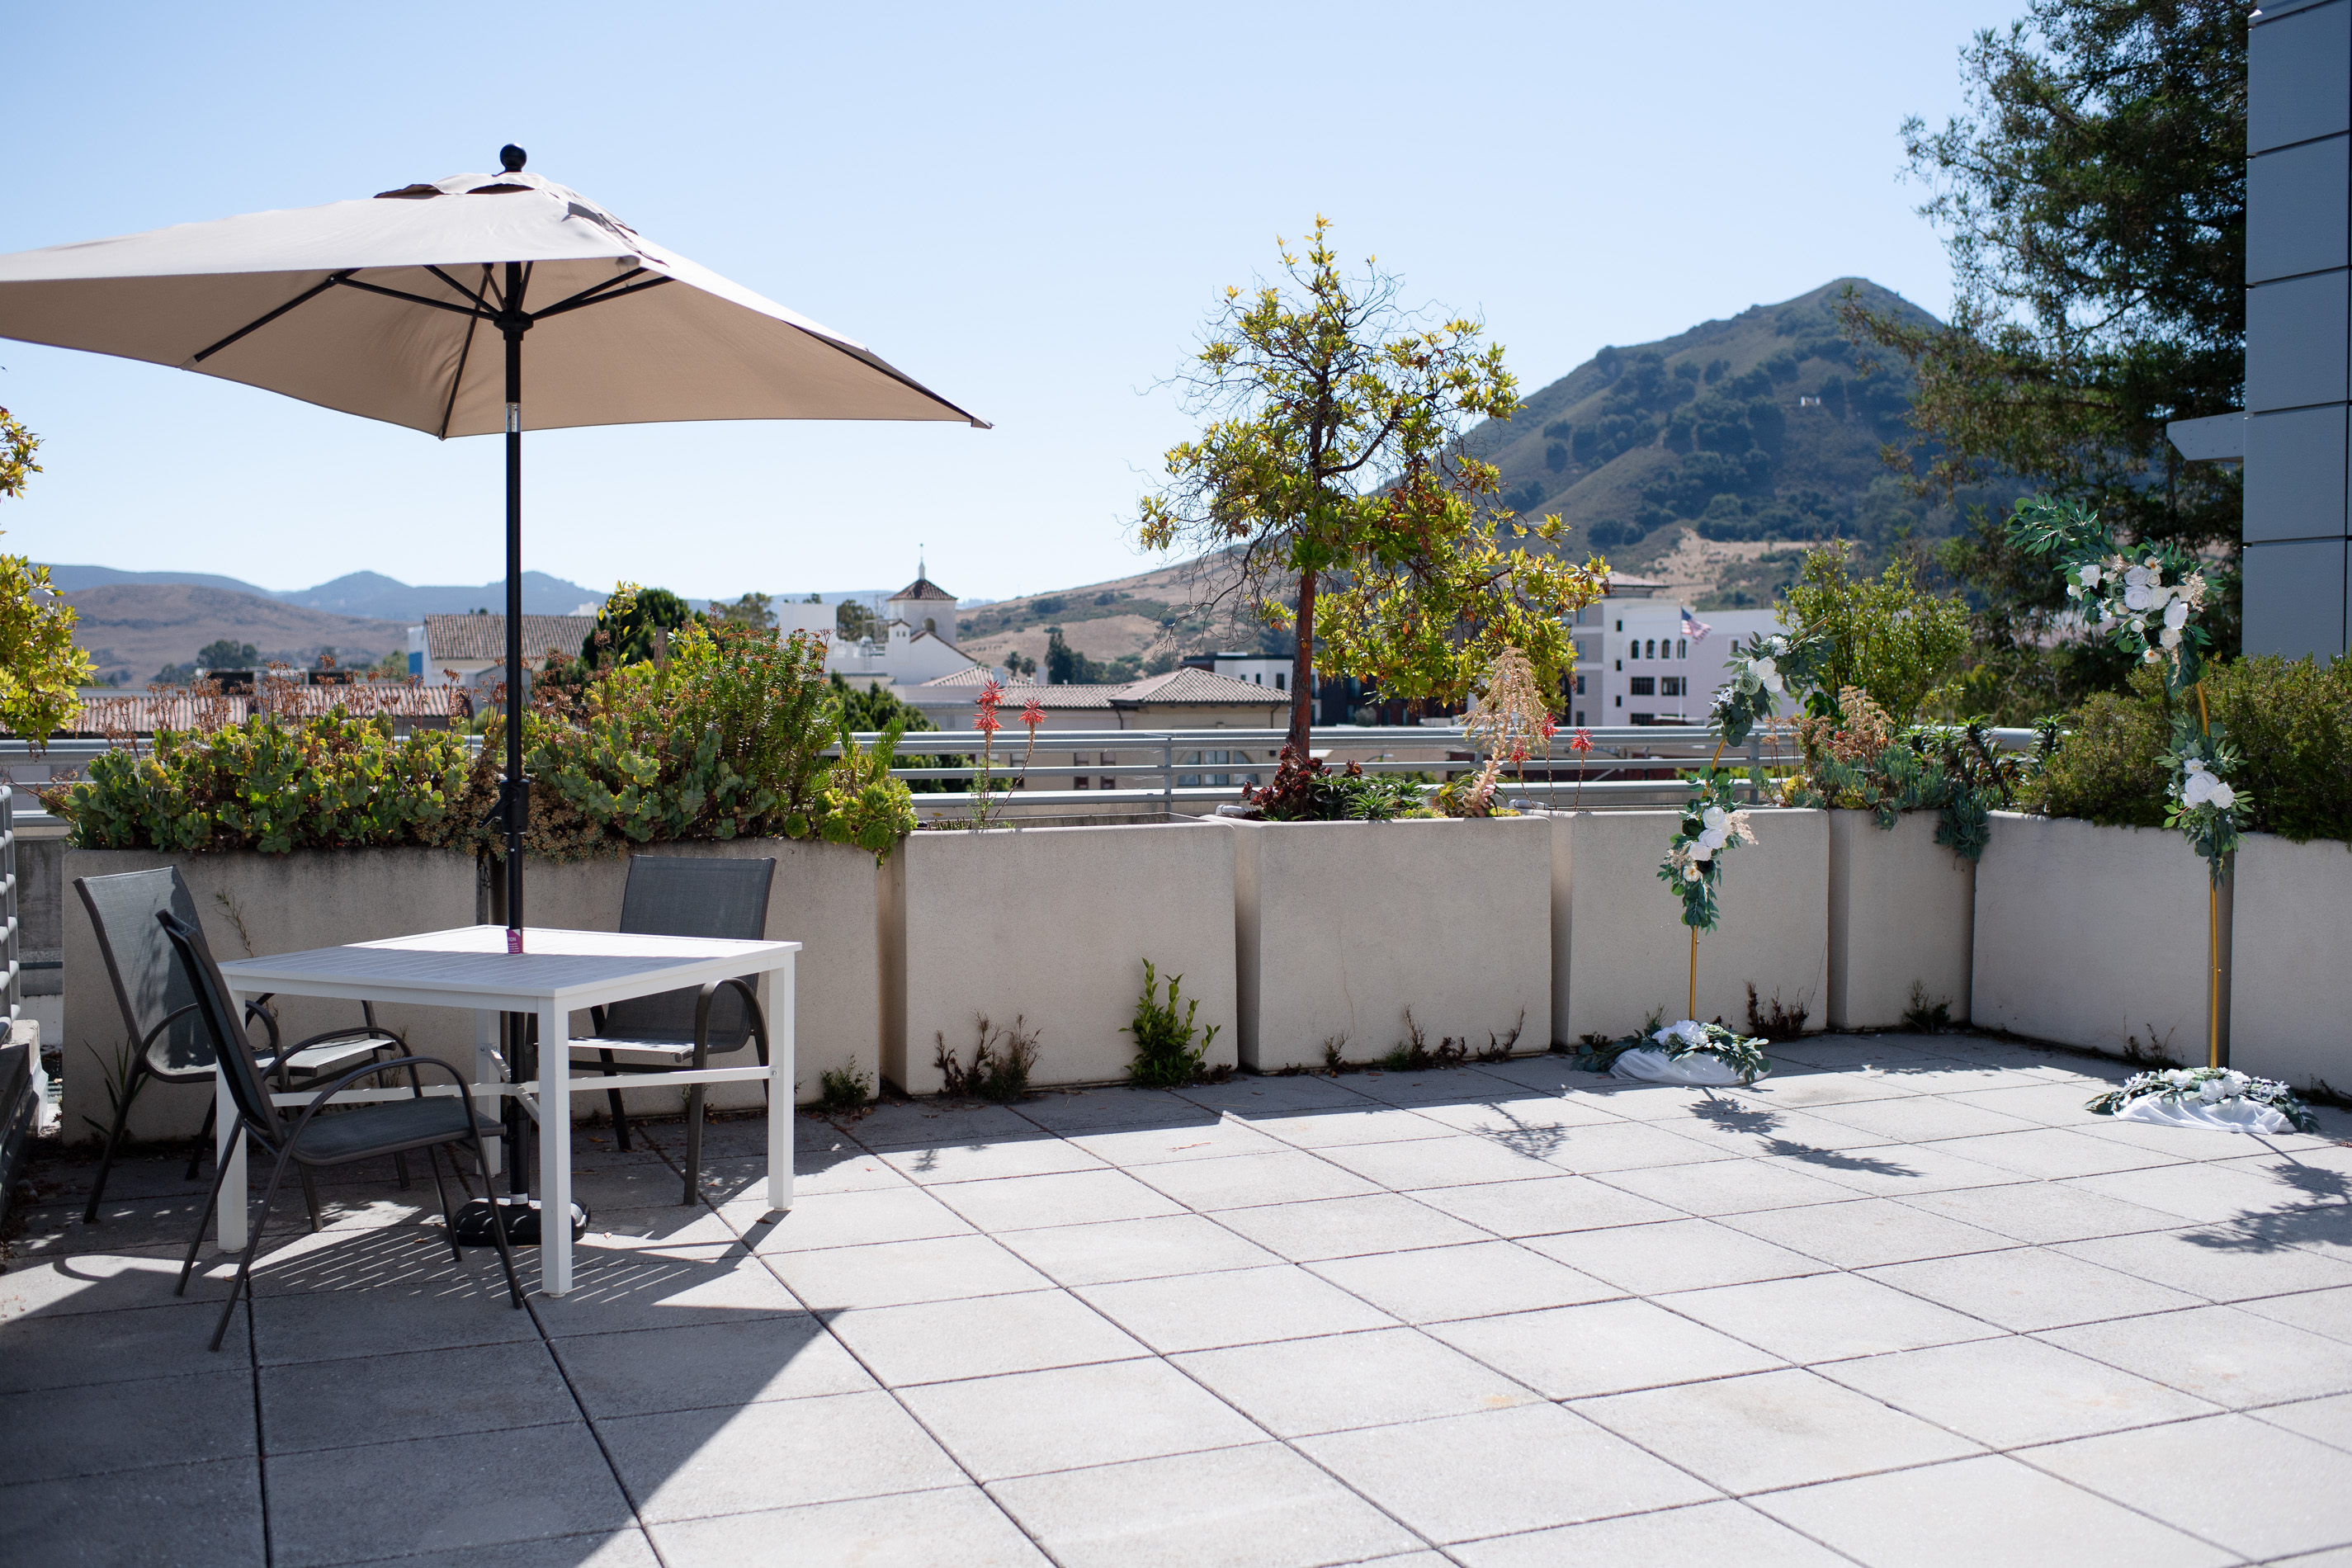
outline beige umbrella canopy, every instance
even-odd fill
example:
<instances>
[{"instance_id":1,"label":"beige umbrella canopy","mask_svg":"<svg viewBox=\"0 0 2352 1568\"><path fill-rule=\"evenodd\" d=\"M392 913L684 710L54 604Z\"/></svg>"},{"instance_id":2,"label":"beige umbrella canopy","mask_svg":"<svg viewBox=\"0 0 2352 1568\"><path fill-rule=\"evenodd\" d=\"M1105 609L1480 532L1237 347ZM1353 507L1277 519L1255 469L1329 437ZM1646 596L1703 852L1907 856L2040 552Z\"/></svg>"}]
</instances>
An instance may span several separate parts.
<instances>
[{"instance_id":1,"label":"beige umbrella canopy","mask_svg":"<svg viewBox=\"0 0 2352 1568\"><path fill-rule=\"evenodd\" d=\"M847 419L983 422L919 384L861 345L646 239L598 205L524 169L523 151L505 147L500 174L462 175L317 207L262 213L0 257L0 336L176 366L439 436L507 434L508 690L524 690L520 633L520 458L523 429L684 420ZM520 701L509 701L504 815L510 943L521 941L523 813Z\"/></svg>"}]
</instances>

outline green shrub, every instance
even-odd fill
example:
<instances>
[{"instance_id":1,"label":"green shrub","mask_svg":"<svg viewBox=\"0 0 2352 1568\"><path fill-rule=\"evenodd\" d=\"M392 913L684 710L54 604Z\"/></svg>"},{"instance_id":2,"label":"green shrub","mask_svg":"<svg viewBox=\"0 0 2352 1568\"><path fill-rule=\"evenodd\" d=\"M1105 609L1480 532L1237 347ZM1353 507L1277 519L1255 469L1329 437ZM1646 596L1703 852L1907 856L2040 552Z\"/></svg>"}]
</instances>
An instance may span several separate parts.
<instances>
[{"instance_id":1,"label":"green shrub","mask_svg":"<svg viewBox=\"0 0 2352 1568\"><path fill-rule=\"evenodd\" d=\"M2231 782L2253 799L2242 826L2300 841L2321 838L2352 841L2352 658L2337 658L2324 668L2314 660L2290 661L2271 656L2207 665L2204 688L2211 719L2245 759ZM2128 693L2098 693L2063 721L2068 732L2053 750L2032 793L2042 811L2115 826L2161 826L2169 776L2162 759L2170 743L2169 719L2160 673L2146 667L2132 673Z\"/></svg>"},{"instance_id":2,"label":"green shrub","mask_svg":"<svg viewBox=\"0 0 2352 1568\"><path fill-rule=\"evenodd\" d=\"M1206 1054L1220 1026L1213 1024L1195 1047L1197 999L1180 1006L1181 975L1171 975L1165 1004L1159 1002L1156 969L1150 961L1145 960L1146 984L1138 1000L1132 1024L1122 1028L1135 1039L1136 1055L1129 1068L1129 1080L1144 1087L1171 1088L1192 1083L1204 1075Z\"/></svg>"},{"instance_id":3,"label":"green shrub","mask_svg":"<svg viewBox=\"0 0 2352 1568\"><path fill-rule=\"evenodd\" d=\"M1821 702L1810 705L1816 713L1832 710L1843 688L1860 688L1900 726L1916 721L1925 711L1949 701L1952 678L1969 645L1968 606L1957 597L1939 596L1918 586L1910 560L1898 557L1875 581L1850 575L1847 542L1839 540L1807 551L1802 579L1786 590L1786 617L1808 637L1821 639L1825 648L1814 679Z\"/></svg>"},{"instance_id":4,"label":"green shrub","mask_svg":"<svg viewBox=\"0 0 2352 1568\"><path fill-rule=\"evenodd\" d=\"M642 663L608 669L577 690L552 689L524 722L526 765L532 780L526 853L560 862L617 854L636 844L755 836L854 843L883 858L914 823L906 786L888 777L890 745L828 759L822 752L839 731L840 709L824 676L822 644L800 634L782 639L744 628L687 626L674 639L667 668ZM70 822L78 846L189 851L423 845L502 853L502 831L490 822L503 748L493 735L469 763L462 735L444 731L394 742L383 721L357 720L340 710L297 725L267 717L208 733L160 733L151 752L110 752L93 762L89 778L41 792L45 805Z\"/></svg>"}]
</instances>

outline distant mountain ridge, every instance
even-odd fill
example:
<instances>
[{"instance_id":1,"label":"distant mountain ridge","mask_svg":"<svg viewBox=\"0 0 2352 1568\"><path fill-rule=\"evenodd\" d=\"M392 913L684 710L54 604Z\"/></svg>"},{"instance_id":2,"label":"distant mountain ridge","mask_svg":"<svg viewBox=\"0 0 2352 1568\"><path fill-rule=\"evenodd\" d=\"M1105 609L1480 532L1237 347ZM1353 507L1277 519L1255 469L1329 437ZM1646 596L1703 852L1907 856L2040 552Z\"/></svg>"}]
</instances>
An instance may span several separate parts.
<instances>
[{"instance_id":1,"label":"distant mountain ridge","mask_svg":"<svg viewBox=\"0 0 2352 1568\"><path fill-rule=\"evenodd\" d=\"M274 592L233 577L201 573L133 572L96 565L52 563L52 582L63 592L126 584L193 586L238 593L332 614L373 619L415 620L427 614L463 614L479 608L504 610L504 581L477 586L442 585L413 586L373 571L356 572L308 589ZM526 571L522 584L525 614L571 614L583 604L602 602L605 594L544 573Z\"/></svg>"}]
</instances>

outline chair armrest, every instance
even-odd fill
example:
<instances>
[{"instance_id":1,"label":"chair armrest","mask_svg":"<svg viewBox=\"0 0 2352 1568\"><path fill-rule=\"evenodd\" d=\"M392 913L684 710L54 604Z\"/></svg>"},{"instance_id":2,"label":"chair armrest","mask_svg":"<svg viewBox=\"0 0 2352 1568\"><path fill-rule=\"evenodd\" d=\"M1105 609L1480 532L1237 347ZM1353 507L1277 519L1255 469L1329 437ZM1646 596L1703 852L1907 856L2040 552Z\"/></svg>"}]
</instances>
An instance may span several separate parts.
<instances>
[{"instance_id":1,"label":"chair armrest","mask_svg":"<svg viewBox=\"0 0 2352 1568\"><path fill-rule=\"evenodd\" d=\"M698 1068L707 1065L709 1016L712 1002L720 989L732 988L741 994L748 1012L751 1034L763 1062L768 1058L768 1039L763 1013L760 1006L754 987L741 977L731 977L708 983L701 987L697 1002L695 1026L696 1064Z\"/></svg>"},{"instance_id":2,"label":"chair armrest","mask_svg":"<svg viewBox=\"0 0 2352 1568\"><path fill-rule=\"evenodd\" d=\"M198 1011L199 1005L192 1002L172 1012L157 1022L138 1043L138 1052L142 1057L163 1033L173 1023L182 1017Z\"/></svg>"},{"instance_id":3,"label":"chair armrest","mask_svg":"<svg viewBox=\"0 0 2352 1568\"><path fill-rule=\"evenodd\" d=\"M337 1095L361 1080L388 1069L428 1068L446 1073L458 1089L470 1127L476 1124L470 1084L453 1067L436 1058L408 1056L380 1063L373 1063L342 1075L318 1091L301 1112L292 1131L288 1134L287 1148L294 1147L307 1123Z\"/></svg>"}]
</instances>

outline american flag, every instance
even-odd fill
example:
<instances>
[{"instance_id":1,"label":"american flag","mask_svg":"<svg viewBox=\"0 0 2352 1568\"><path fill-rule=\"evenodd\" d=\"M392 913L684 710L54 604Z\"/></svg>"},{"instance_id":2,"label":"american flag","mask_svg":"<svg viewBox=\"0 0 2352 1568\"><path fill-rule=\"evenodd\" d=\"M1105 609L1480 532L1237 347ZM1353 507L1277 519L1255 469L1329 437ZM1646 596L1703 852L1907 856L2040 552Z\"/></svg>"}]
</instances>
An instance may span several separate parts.
<instances>
[{"instance_id":1,"label":"american flag","mask_svg":"<svg viewBox=\"0 0 2352 1568\"><path fill-rule=\"evenodd\" d=\"M1711 632L1712 626L1697 619L1690 610L1685 608L1681 611L1683 634L1694 641L1703 641Z\"/></svg>"}]
</instances>

